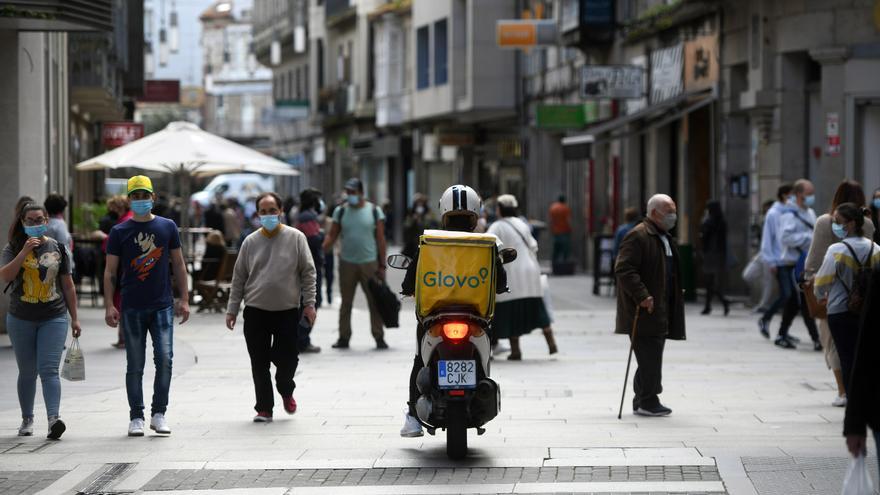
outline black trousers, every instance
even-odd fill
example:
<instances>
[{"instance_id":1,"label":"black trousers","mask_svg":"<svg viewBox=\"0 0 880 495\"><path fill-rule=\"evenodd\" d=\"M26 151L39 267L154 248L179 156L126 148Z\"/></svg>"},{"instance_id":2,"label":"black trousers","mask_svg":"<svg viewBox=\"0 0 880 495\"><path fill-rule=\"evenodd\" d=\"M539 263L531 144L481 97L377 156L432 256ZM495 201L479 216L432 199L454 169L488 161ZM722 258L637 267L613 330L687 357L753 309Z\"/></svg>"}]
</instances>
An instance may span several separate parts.
<instances>
[{"instance_id":1,"label":"black trousers","mask_svg":"<svg viewBox=\"0 0 880 495\"><path fill-rule=\"evenodd\" d=\"M275 380L278 393L283 397L292 396L295 386L294 377L298 364L297 329L301 311L297 308L281 311L268 311L246 306L243 314L244 320L244 333L251 362L252 373L255 389L256 403L254 409L258 412L272 412L274 405L274 396L270 371L270 364L274 364L276 368Z\"/></svg>"},{"instance_id":2,"label":"black trousers","mask_svg":"<svg viewBox=\"0 0 880 495\"><path fill-rule=\"evenodd\" d=\"M633 401L633 409L654 407L660 404L658 396L662 391L662 368L663 354L666 340L665 336L637 336L634 343L634 351L637 367L633 381L633 386L635 395Z\"/></svg>"},{"instance_id":3,"label":"black trousers","mask_svg":"<svg viewBox=\"0 0 880 495\"><path fill-rule=\"evenodd\" d=\"M711 308L713 297L717 296L720 302L726 307L730 302L725 298L724 293L725 284L724 278L724 274L704 274L706 289L706 299L705 308Z\"/></svg>"},{"instance_id":4,"label":"black trousers","mask_svg":"<svg viewBox=\"0 0 880 495\"><path fill-rule=\"evenodd\" d=\"M815 342L819 342L819 336L817 327L814 319L810 316L806 302L806 298L802 291L796 289L788 299L783 312L782 320L779 332L779 336L787 336L791 325L798 313L802 316L803 320L811 338Z\"/></svg>"},{"instance_id":5,"label":"black trousers","mask_svg":"<svg viewBox=\"0 0 880 495\"><path fill-rule=\"evenodd\" d=\"M414 417L417 417L415 409L416 402L421 395L416 384L416 380L419 372L424 366L420 352L421 340L426 331L421 325L417 325L416 345L416 351L409 381L409 401L408 399L409 414Z\"/></svg>"},{"instance_id":6,"label":"black trousers","mask_svg":"<svg viewBox=\"0 0 880 495\"><path fill-rule=\"evenodd\" d=\"M859 332L860 315L848 312L832 314L828 315L828 323L830 331L840 359L841 367L844 383L845 391L849 390L853 367L855 363Z\"/></svg>"}]
</instances>

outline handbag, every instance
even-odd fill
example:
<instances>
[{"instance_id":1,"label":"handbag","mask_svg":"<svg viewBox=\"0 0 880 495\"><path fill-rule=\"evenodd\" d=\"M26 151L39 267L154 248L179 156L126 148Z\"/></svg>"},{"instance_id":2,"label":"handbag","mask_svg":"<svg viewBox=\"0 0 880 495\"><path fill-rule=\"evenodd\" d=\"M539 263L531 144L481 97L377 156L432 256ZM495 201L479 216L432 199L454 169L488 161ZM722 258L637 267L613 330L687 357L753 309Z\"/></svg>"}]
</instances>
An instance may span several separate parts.
<instances>
[{"instance_id":1,"label":"handbag","mask_svg":"<svg viewBox=\"0 0 880 495\"><path fill-rule=\"evenodd\" d=\"M368 287L377 309L383 321L383 325L387 328L399 328L399 312L401 308L401 303L397 297L384 280L377 277L371 277L368 282Z\"/></svg>"},{"instance_id":2,"label":"handbag","mask_svg":"<svg viewBox=\"0 0 880 495\"><path fill-rule=\"evenodd\" d=\"M813 318L827 319L827 306L818 300L814 292L815 281L812 278L803 282L802 287L808 309L809 315Z\"/></svg>"},{"instance_id":3,"label":"handbag","mask_svg":"<svg viewBox=\"0 0 880 495\"><path fill-rule=\"evenodd\" d=\"M79 343L78 338L74 338L71 345L68 347L61 370L61 377L69 381L81 381L85 380L85 370L84 357Z\"/></svg>"}]
</instances>

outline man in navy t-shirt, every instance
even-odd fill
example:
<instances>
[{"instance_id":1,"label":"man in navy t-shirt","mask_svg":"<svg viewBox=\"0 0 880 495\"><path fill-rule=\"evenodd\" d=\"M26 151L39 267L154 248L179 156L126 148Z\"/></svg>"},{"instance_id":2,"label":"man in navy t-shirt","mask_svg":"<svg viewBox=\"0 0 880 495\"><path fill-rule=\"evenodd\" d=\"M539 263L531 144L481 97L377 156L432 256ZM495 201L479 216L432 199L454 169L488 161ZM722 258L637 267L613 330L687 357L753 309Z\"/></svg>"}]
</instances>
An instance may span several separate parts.
<instances>
[{"instance_id":1,"label":"man in navy t-shirt","mask_svg":"<svg viewBox=\"0 0 880 495\"><path fill-rule=\"evenodd\" d=\"M177 312L183 325L189 317L187 274L176 223L151 214L155 197L151 180L145 176L135 176L128 180L128 195L131 202L132 218L113 227L109 235L105 274L105 322L114 329L122 319L125 337L127 361L126 384L130 413L129 436L144 436L143 372L145 364L146 337L149 332L153 345L156 373L152 403L150 428L161 434L172 433L165 418L168 402L172 370L174 302L171 283L172 273L181 298ZM122 299L121 316L112 303L117 281L120 285Z\"/></svg>"}]
</instances>

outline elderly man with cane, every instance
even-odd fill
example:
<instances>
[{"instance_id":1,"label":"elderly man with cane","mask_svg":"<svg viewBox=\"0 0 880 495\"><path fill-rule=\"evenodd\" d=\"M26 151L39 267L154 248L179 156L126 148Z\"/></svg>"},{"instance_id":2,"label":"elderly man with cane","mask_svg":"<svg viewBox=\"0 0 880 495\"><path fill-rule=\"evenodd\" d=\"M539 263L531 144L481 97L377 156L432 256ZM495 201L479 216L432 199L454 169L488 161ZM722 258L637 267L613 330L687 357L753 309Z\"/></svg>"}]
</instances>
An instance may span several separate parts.
<instances>
[{"instance_id":1,"label":"elderly man with cane","mask_svg":"<svg viewBox=\"0 0 880 495\"><path fill-rule=\"evenodd\" d=\"M684 310L679 273L679 258L676 241L669 233L675 226L677 219L676 205L670 197L664 194L658 194L651 197L647 204L647 218L629 232L621 244L615 267L618 291L617 302L616 333L629 335L631 340L630 355L635 354L637 365L633 383L635 395L633 402L634 414L646 416L665 416L671 414L671 410L661 404L658 396L662 391L661 379L663 351L666 339L685 340Z\"/></svg>"}]
</instances>

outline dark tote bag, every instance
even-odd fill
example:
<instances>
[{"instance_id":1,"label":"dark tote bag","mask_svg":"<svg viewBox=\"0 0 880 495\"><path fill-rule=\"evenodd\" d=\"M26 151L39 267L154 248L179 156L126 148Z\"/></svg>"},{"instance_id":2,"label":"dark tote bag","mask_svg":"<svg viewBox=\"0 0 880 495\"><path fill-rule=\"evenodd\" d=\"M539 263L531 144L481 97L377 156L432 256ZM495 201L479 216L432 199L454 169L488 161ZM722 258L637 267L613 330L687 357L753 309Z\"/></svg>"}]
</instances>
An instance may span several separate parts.
<instances>
[{"instance_id":1,"label":"dark tote bag","mask_svg":"<svg viewBox=\"0 0 880 495\"><path fill-rule=\"evenodd\" d=\"M368 281L368 288L379 312L383 321L383 325L387 328L399 328L399 312L401 308L401 303L397 297L384 280L374 277Z\"/></svg>"}]
</instances>

